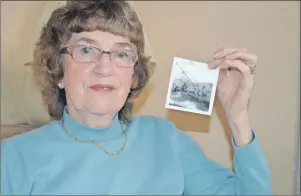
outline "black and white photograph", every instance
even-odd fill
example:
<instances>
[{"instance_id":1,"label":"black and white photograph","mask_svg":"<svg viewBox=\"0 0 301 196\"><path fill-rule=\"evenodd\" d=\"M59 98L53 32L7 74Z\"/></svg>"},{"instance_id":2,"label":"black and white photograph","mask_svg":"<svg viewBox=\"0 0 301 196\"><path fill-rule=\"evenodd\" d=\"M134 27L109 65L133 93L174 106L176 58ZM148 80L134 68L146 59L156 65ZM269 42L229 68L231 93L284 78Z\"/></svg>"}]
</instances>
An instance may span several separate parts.
<instances>
[{"instance_id":1,"label":"black and white photograph","mask_svg":"<svg viewBox=\"0 0 301 196\"><path fill-rule=\"evenodd\" d=\"M201 114L207 115L211 115L212 111L218 78L219 68L212 70L208 69L208 65L207 64L177 57L174 57L172 69L170 78L168 91L166 99L165 107L171 109Z\"/></svg>"}]
</instances>

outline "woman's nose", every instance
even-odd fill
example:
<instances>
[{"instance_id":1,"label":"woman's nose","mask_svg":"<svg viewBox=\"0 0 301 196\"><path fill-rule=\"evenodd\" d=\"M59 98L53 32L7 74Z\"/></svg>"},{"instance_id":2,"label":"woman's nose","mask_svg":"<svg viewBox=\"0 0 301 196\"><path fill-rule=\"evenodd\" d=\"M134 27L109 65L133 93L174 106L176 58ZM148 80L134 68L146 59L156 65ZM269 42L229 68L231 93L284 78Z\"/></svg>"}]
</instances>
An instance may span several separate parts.
<instances>
[{"instance_id":1,"label":"woman's nose","mask_svg":"<svg viewBox=\"0 0 301 196\"><path fill-rule=\"evenodd\" d=\"M110 53L106 52L104 52L100 57L98 62L96 62L94 70L95 72L96 73L103 76L108 76L113 74L113 67L111 59Z\"/></svg>"}]
</instances>

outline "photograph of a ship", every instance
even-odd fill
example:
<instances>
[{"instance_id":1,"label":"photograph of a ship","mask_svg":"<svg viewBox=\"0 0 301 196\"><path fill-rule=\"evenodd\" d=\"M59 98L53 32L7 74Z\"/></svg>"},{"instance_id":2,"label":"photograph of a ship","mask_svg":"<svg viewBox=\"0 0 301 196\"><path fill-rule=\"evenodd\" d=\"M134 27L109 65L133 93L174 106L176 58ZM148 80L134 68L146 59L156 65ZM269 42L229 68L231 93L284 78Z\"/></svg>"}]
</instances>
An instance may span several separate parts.
<instances>
[{"instance_id":1,"label":"photograph of a ship","mask_svg":"<svg viewBox=\"0 0 301 196\"><path fill-rule=\"evenodd\" d=\"M173 106L182 107L189 109L193 109L205 111L207 112L209 109L212 90L213 84L211 83L194 83L189 77L187 73L183 70L182 69L182 74L179 76L174 78L172 85L169 104Z\"/></svg>"},{"instance_id":2,"label":"photograph of a ship","mask_svg":"<svg viewBox=\"0 0 301 196\"><path fill-rule=\"evenodd\" d=\"M195 73L196 71L195 69L189 70L189 65L177 62L175 61L170 82L169 91L167 98L166 107L168 108L180 110L197 113L205 114L210 115L211 111L212 103L214 95L212 94L214 90L215 85L214 84L215 77L212 78L213 81L207 80L203 81L198 77L202 77L202 74L207 74L206 76L208 79L208 72L206 71L202 73L202 71L199 67L199 73ZM190 62L190 65L193 66L193 62Z\"/></svg>"}]
</instances>

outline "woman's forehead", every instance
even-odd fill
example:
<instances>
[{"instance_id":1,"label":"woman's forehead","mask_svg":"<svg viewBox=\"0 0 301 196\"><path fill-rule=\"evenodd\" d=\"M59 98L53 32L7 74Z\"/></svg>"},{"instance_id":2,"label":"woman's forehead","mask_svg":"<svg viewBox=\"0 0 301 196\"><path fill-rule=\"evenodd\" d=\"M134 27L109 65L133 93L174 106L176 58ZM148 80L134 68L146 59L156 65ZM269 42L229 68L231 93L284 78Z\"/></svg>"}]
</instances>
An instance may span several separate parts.
<instances>
[{"instance_id":1,"label":"woman's forehead","mask_svg":"<svg viewBox=\"0 0 301 196\"><path fill-rule=\"evenodd\" d=\"M112 47L113 46L120 47L124 47L129 48L134 50L135 49L134 45L130 42L129 38L120 36L119 35L115 35L108 32L98 31L90 31L92 32L88 32L74 33L71 38L69 42L71 44L87 44L97 46L102 46L104 45Z\"/></svg>"}]
</instances>

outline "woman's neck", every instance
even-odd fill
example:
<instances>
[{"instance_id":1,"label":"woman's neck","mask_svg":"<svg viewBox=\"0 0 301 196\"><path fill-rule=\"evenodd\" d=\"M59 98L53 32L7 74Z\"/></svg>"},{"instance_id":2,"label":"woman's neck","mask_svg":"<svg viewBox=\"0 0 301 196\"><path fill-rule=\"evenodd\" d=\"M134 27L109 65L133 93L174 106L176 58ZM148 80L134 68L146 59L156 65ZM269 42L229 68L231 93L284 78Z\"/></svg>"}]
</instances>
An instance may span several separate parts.
<instances>
[{"instance_id":1,"label":"woman's neck","mask_svg":"<svg viewBox=\"0 0 301 196\"><path fill-rule=\"evenodd\" d=\"M92 128L103 128L107 127L112 124L113 121L116 114L117 113L101 114L94 114L87 111L77 110L71 107L69 108L68 109L68 114L73 118L80 123Z\"/></svg>"}]
</instances>

